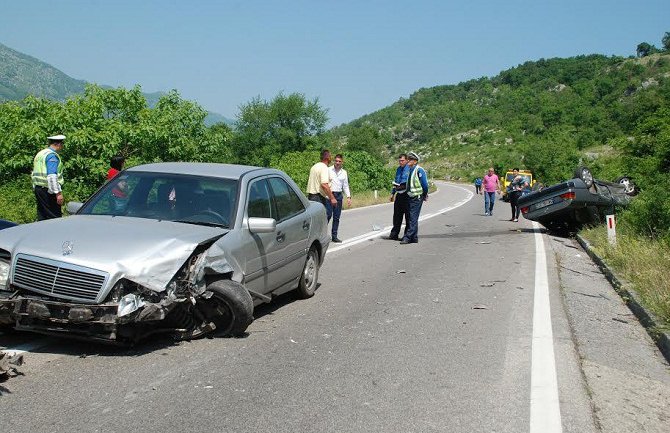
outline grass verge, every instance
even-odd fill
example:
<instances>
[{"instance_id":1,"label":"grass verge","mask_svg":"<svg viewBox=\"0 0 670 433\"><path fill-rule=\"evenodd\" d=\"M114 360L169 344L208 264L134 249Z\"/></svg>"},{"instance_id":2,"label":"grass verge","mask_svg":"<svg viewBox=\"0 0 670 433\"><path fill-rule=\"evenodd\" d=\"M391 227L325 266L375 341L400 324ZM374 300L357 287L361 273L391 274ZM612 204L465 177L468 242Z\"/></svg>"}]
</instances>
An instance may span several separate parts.
<instances>
[{"instance_id":1,"label":"grass verge","mask_svg":"<svg viewBox=\"0 0 670 433\"><path fill-rule=\"evenodd\" d=\"M389 203L390 194L390 190L378 190L375 198L375 191L365 191L352 194L352 204L350 208L346 206L346 198L344 201L344 209L356 208L369 206L378 204ZM434 193L437 189L435 184L431 182L429 185L429 193Z\"/></svg>"},{"instance_id":2,"label":"grass verge","mask_svg":"<svg viewBox=\"0 0 670 433\"><path fill-rule=\"evenodd\" d=\"M646 308L655 314L662 323L659 324L665 332L670 332L670 245L662 241L648 239L630 234L625 227L617 227L617 246L611 246L608 241L606 227L601 226L585 230L580 233L584 238L588 240L594 250L621 278L629 282L640 297Z\"/></svg>"}]
</instances>

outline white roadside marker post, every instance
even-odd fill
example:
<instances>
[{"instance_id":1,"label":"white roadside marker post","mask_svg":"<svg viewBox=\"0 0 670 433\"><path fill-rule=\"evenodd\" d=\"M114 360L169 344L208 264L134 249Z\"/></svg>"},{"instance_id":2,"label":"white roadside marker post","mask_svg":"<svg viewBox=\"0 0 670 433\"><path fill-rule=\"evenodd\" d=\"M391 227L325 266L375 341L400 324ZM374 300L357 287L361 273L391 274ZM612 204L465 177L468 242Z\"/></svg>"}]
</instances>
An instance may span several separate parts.
<instances>
[{"instance_id":1,"label":"white roadside marker post","mask_svg":"<svg viewBox=\"0 0 670 433\"><path fill-rule=\"evenodd\" d=\"M616 246L616 223L615 216L613 215L606 215L607 228L608 240L610 245L612 246Z\"/></svg>"}]
</instances>

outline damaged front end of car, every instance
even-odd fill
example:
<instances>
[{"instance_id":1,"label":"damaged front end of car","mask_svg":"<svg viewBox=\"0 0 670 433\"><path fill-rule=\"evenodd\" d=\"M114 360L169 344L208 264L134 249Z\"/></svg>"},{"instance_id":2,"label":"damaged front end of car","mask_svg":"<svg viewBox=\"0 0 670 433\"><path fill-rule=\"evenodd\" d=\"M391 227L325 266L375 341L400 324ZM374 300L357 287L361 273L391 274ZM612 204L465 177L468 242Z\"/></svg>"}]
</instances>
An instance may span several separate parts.
<instances>
[{"instance_id":1,"label":"damaged front end of car","mask_svg":"<svg viewBox=\"0 0 670 433\"><path fill-rule=\"evenodd\" d=\"M221 250L215 246L215 239L198 245L169 281L159 289L150 286L151 279L123 276L117 280L101 302L97 302L96 296L104 286L105 273L70 266L66 263L21 256L11 261L7 252L0 258L0 279L4 274L4 283L0 280L0 326L11 327L15 329L48 334L54 334L118 344L131 344L157 333L169 333L180 339L190 339L199 337L217 330L216 320L212 316L211 298L214 294L207 287L212 281L233 277L233 271Z\"/></svg>"}]
</instances>

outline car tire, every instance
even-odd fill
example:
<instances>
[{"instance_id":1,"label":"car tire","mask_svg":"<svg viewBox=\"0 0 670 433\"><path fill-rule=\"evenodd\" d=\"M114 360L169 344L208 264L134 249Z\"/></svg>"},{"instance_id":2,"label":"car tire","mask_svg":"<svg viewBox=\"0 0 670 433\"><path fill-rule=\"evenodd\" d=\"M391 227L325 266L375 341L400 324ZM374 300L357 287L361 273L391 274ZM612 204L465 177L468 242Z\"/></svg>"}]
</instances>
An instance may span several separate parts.
<instances>
[{"instance_id":1,"label":"car tire","mask_svg":"<svg viewBox=\"0 0 670 433\"><path fill-rule=\"evenodd\" d=\"M318 283L319 267L319 255L315 246L313 245L308 252L300 279L297 290L300 296L304 298L308 298L314 295Z\"/></svg>"},{"instance_id":2,"label":"car tire","mask_svg":"<svg viewBox=\"0 0 670 433\"><path fill-rule=\"evenodd\" d=\"M211 283L207 287L207 291L211 292L211 296L207 299L200 300L199 303L204 303L200 310L204 314L206 319L214 323L216 326L215 334L221 336L242 336L253 320L253 301L249 293L244 286L236 282L229 280L219 280Z\"/></svg>"},{"instance_id":3,"label":"car tire","mask_svg":"<svg viewBox=\"0 0 670 433\"><path fill-rule=\"evenodd\" d=\"M624 177L619 177L616 181L616 182L624 187L624 191L626 195L632 196L636 195L638 191L637 190L636 186L632 180L628 177L626 176L622 176Z\"/></svg>"},{"instance_id":4,"label":"car tire","mask_svg":"<svg viewBox=\"0 0 670 433\"><path fill-rule=\"evenodd\" d=\"M580 166L575 170L574 177L577 178L581 179L583 181L587 188L591 188L593 185L593 176L590 170L585 166Z\"/></svg>"}]
</instances>

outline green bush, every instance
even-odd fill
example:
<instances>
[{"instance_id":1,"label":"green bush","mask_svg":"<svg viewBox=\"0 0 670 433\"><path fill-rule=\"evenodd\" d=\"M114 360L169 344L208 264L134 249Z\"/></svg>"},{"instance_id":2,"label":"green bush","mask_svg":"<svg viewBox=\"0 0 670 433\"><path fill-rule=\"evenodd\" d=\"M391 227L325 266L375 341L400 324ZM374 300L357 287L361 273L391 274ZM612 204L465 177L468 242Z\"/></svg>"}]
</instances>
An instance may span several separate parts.
<instances>
[{"instance_id":1,"label":"green bush","mask_svg":"<svg viewBox=\"0 0 670 433\"><path fill-rule=\"evenodd\" d=\"M348 172L350 187L352 193L371 190L390 190L394 175L392 170L385 167L367 152L355 151L343 153L344 161L344 167ZM272 159L270 165L287 173L303 191L306 191L307 182L311 166L319 160L319 151L303 151L301 152L290 152Z\"/></svg>"},{"instance_id":2,"label":"green bush","mask_svg":"<svg viewBox=\"0 0 670 433\"><path fill-rule=\"evenodd\" d=\"M656 185L642 192L632 200L629 206L621 215L619 220L621 224L625 224L638 234L654 239L664 240L670 242L670 189L668 186Z\"/></svg>"},{"instance_id":3,"label":"green bush","mask_svg":"<svg viewBox=\"0 0 670 433\"><path fill-rule=\"evenodd\" d=\"M18 179L0 185L0 218L19 223L27 223L36 221L36 204L35 197L33 193L30 179L27 175Z\"/></svg>"}]
</instances>

